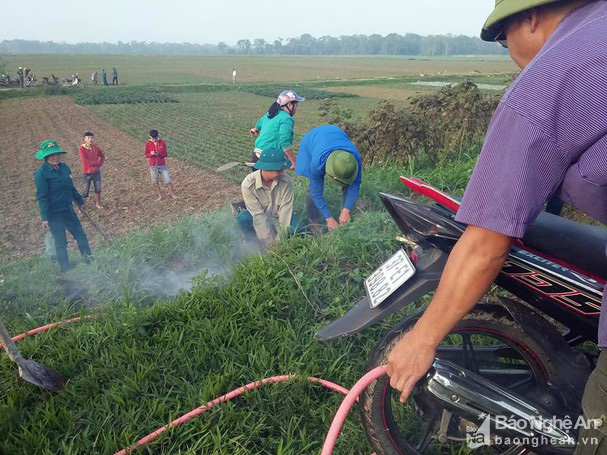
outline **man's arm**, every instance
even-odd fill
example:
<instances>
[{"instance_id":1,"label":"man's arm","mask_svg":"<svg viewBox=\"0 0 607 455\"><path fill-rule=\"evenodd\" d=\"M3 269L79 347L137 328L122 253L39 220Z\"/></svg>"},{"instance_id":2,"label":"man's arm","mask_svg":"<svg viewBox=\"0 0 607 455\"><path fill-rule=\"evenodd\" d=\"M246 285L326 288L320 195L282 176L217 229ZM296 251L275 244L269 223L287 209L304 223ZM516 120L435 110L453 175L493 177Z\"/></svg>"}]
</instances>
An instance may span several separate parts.
<instances>
[{"instance_id":1,"label":"man's arm","mask_svg":"<svg viewBox=\"0 0 607 455\"><path fill-rule=\"evenodd\" d=\"M102 150L100 149L98 149L99 156L98 161L98 166L100 166L104 164L105 160L105 156Z\"/></svg>"},{"instance_id":2,"label":"man's arm","mask_svg":"<svg viewBox=\"0 0 607 455\"><path fill-rule=\"evenodd\" d=\"M42 220L44 224L44 222L48 222L49 216L49 212L50 204L49 206L48 184L46 180L42 177L41 173L36 173L34 177L35 184L36 188L36 195Z\"/></svg>"},{"instance_id":3,"label":"man's arm","mask_svg":"<svg viewBox=\"0 0 607 455\"><path fill-rule=\"evenodd\" d=\"M158 147L158 157L162 158L166 158L167 156L167 148L166 143L163 142L162 146L160 147Z\"/></svg>"},{"instance_id":4,"label":"man's arm","mask_svg":"<svg viewBox=\"0 0 607 455\"><path fill-rule=\"evenodd\" d=\"M332 215L327 203L323 196L324 190L324 176L315 175L311 175L309 181L310 179L310 185L309 189L313 199L314 203L324 218L327 219L332 218Z\"/></svg>"},{"instance_id":5,"label":"man's arm","mask_svg":"<svg viewBox=\"0 0 607 455\"><path fill-rule=\"evenodd\" d=\"M405 401L416 383L429 369L435 357L436 348L461 318L469 312L486 292L499 273L507 257L512 241L512 237L475 226L468 226L464 233L451 252L434 297L423 315L408 334L395 345L388 358L388 373L392 387L402 392L401 402Z\"/></svg>"}]
</instances>

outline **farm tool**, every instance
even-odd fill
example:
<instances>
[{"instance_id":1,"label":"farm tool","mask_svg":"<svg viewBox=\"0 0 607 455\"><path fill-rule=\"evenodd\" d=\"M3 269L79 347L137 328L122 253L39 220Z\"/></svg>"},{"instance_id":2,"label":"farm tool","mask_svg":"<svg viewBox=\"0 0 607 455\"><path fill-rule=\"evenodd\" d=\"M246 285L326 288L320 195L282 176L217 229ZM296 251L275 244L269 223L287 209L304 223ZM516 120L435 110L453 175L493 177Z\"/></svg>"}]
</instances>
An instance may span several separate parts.
<instances>
[{"instance_id":1,"label":"farm tool","mask_svg":"<svg viewBox=\"0 0 607 455\"><path fill-rule=\"evenodd\" d=\"M84 216L94 227L103 237L108 243L111 243L111 240L99 226L92 218L84 206L79 206L79 208L81 212Z\"/></svg>"},{"instance_id":2,"label":"farm tool","mask_svg":"<svg viewBox=\"0 0 607 455\"><path fill-rule=\"evenodd\" d=\"M22 357L15 344L8 332L1 319L0 321L0 340L9 357L19 367L19 374L22 379L41 388L49 390L53 392L58 392L65 387L65 382L58 373L39 363Z\"/></svg>"},{"instance_id":3,"label":"farm tool","mask_svg":"<svg viewBox=\"0 0 607 455\"><path fill-rule=\"evenodd\" d=\"M216 169L216 172L223 172L238 166L243 166L250 167L250 168L254 166L254 163L250 162L230 162L221 166Z\"/></svg>"}]
</instances>

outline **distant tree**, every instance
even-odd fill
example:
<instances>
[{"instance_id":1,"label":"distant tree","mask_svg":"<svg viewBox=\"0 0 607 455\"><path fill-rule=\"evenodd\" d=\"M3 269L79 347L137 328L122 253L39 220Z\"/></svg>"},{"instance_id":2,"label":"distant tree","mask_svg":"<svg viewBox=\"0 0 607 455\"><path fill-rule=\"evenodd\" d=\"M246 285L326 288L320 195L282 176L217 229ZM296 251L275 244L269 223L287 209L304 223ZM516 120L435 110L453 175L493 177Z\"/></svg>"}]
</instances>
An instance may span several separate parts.
<instances>
[{"instance_id":1,"label":"distant tree","mask_svg":"<svg viewBox=\"0 0 607 455\"><path fill-rule=\"evenodd\" d=\"M375 55L380 54L382 49L383 39L381 35L377 34L371 34L366 41L366 46L365 53L371 55Z\"/></svg>"},{"instance_id":2,"label":"distant tree","mask_svg":"<svg viewBox=\"0 0 607 455\"><path fill-rule=\"evenodd\" d=\"M267 48L268 44L265 39L259 38L254 40L253 46L256 54L262 54L266 53Z\"/></svg>"},{"instance_id":3,"label":"distant tree","mask_svg":"<svg viewBox=\"0 0 607 455\"><path fill-rule=\"evenodd\" d=\"M225 54L229 46L224 42L219 42L216 47L218 52L224 54Z\"/></svg>"},{"instance_id":4,"label":"distant tree","mask_svg":"<svg viewBox=\"0 0 607 455\"><path fill-rule=\"evenodd\" d=\"M251 41L248 39L242 39L237 41L237 45L241 53L248 54L250 54L251 48Z\"/></svg>"}]
</instances>

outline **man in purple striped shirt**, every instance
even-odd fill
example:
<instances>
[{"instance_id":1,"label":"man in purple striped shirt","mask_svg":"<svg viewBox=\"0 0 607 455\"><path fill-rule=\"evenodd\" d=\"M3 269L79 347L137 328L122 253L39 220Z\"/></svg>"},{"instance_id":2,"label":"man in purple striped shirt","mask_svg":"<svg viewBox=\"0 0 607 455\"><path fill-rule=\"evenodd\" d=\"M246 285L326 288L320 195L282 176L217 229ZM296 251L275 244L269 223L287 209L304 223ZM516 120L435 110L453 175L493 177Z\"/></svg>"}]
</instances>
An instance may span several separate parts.
<instances>
[{"instance_id":1,"label":"man in purple striped shirt","mask_svg":"<svg viewBox=\"0 0 607 455\"><path fill-rule=\"evenodd\" d=\"M555 194L592 217L607 223L607 0L496 0L495 8L482 29L481 38L487 41L497 41L508 47L511 58L523 70L503 97L491 121L479 159L464 196L456 219L469 225L451 253L434 298L414 328L395 347L387 360L392 387L402 391L401 400L406 399L415 384L430 367L440 342L485 293L502 268L514 237L521 238L549 198ZM586 387L585 401L590 393L600 408L591 410L607 416L607 351L603 349L596 368ZM607 422L593 434L602 437L598 447L578 447L577 453L607 453ZM607 295L604 295L599 328L599 347L607 348Z\"/></svg>"}]
</instances>

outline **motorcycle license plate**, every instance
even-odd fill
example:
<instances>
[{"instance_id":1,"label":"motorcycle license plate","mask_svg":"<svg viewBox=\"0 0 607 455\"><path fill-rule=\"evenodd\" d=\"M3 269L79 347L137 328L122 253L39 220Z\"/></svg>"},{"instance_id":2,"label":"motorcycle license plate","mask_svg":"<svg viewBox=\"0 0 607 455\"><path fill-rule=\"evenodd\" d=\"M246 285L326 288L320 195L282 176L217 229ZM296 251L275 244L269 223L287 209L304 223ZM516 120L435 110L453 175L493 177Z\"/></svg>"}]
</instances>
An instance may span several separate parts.
<instances>
[{"instance_id":1,"label":"motorcycle license plate","mask_svg":"<svg viewBox=\"0 0 607 455\"><path fill-rule=\"evenodd\" d=\"M370 275L365 281L365 286L370 302L371 308L375 308L380 304L404 283L413 276L415 272L415 268L404 250L401 249Z\"/></svg>"}]
</instances>

